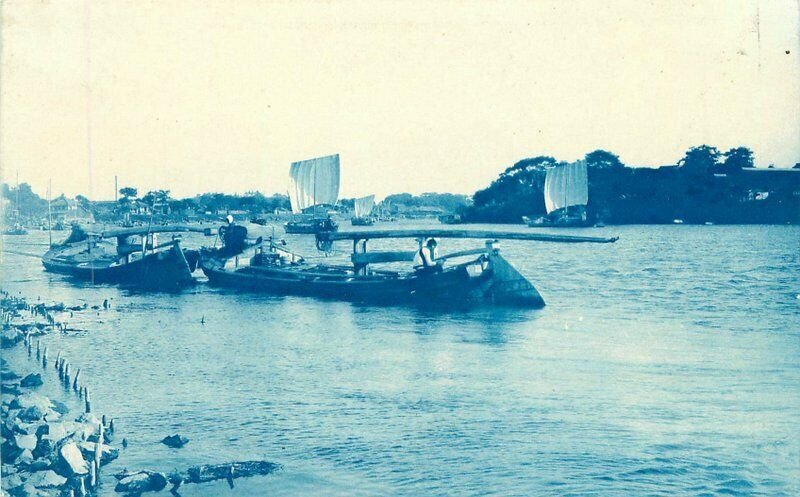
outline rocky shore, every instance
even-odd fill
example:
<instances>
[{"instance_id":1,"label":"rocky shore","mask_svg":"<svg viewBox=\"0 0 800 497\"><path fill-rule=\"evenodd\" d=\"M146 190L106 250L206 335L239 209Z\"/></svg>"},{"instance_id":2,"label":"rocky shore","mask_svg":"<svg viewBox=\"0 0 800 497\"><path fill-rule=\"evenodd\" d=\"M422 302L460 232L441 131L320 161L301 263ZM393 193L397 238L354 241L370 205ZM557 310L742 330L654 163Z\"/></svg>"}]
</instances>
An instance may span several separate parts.
<instances>
[{"instance_id":1,"label":"rocky shore","mask_svg":"<svg viewBox=\"0 0 800 497\"><path fill-rule=\"evenodd\" d=\"M58 352L54 355L40 339L44 334L68 332L69 328L56 318L87 309L85 305L71 308L61 304L31 304L23 298L0 291L0 319L2 323L0 345L4 349L22 346L28 359L12 369L5 357L0 359L1 411L1 427L0 452L2 459L0 497L69 497L95 495L99 490L101 468L119 457L120 449L113 445L115 430L114 419L93 414L89 388L84 383L80 370ZM281 465L266 461L239 461L190 467L184 471L161 472L148 470L126 471L115 474L117 492L133 495L163 490L169 483L174 494L184 484L226 480L232 489L236 478L271 474L281 469ZM39 393L46 381L57 379L60 386L57 399ZM190 441L178 433L164 438L162 443L178 449ZM120 442L123 448L128 444L123 437Z\"/></svg>"},{"instance_id":2,"label":"rocky shore","mask_svg":"<svg viewBox=\"0 0 800 497\"><path fill-rule=\"evenodd\" d=\"M103 416L99 418L92 413L88 388L80 382L80 369L74 369L59 353L51 363L48 348L42 348L38 337L55 332L62 332L66 327L54 318L51 308L43 304L30 304L24 299L1 292L1 315L3 326L0 343L4 350L21 344L26 348L30 362L26 371L12 370L5 359L0 360L2 430L2 496L89 496L97 487L100 468L119 456L119 449L111 445L114 431L113 421ZM44 384L43 375L57 375L65 396L76 395L81 401L82 413L69 408L65 402L39 394L37 390ZM65 311L62 305L55 305L58 310Z\"/></svg>"}]
</instances>

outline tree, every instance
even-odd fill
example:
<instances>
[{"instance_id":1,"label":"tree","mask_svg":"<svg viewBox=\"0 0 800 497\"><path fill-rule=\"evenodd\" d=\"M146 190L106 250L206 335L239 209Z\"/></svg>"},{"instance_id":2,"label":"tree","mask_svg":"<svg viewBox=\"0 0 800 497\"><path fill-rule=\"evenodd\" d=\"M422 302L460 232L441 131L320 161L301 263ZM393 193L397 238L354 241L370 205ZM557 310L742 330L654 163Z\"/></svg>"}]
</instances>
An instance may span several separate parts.
<instances>
[{"instance_id":1,"label":"tree","mask_svg":"<svg viewBox=\"0 0 800 497\"><path fill-rule=\"evenodd\" d=\"M170 190L155 190L149 192L141 199L145 204L150 206L154 208L168 206L170 200L169 196Z\"/></svg>"},{"instance_id":2,"label":"tree","mask_svg":"<svg viewBox=\"0 0 800 497\"><path fill-rule=\"evenodd\" d=\"M138 194L138 192L136 188L130 187L124 187L119 190L119 192L124 198L129 199L136 198Z\"/></svg>"},{"instance_id":3,"label":"tree","mask_svg":"<svg viewBox=\"0 0 800 497\"><path fill-rule=\"evenodd\" d=\"M585 159L588 168L597 169L615 169L624 167L624 164L620 161L618 156L610 152L600 149L586 154Z\"/></svg>"},{"instance_id":4,"label":"tree","mask_svg":"<svg viewBox=\"0 0 800 497\"><path fill-rule=\"evenodd\" d=\"M732 148L723 154L725 158L722 165L726 170L731 171L741 170L743 168L752 168L754 163L753 153L748 147L737 147L736 148Z\"/></svg>"},{"instance_id":5,"label":"tree","mask_svg":"<svg viewBox=\"0 0 800 497\"><path fill-rule=\"evenodd\" d=\"M78 205L84 209L89 210L91 205L91 203L88 198L84 196L79 194L80 195L76 195L75 200L77 201Z\"/></svg>"},{"instance_id":6,"label":"tree","mask_svg":"<svg viewBox=\"0 0 800 497\"><path fill-rule=\"evenodd\" d=\"M710 171L713 167L717 165L720 155L719 151L716 147L705 145L690 148L682 159L677 163L681 168L689 172L706 173Z\"/></svg>"}]
</instances>

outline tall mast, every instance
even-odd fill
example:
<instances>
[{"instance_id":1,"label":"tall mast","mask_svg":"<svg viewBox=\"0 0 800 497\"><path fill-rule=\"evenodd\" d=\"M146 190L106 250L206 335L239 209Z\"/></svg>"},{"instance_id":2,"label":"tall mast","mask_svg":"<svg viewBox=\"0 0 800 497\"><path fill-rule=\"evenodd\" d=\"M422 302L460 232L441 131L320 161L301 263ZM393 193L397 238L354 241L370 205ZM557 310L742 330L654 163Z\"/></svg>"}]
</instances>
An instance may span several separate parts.
<instances>
[{"instance_id":1,"label":"tall mast","mask_svg":"<svg viewBox=\"0 0 800 497\"><path fill-rule=\"evenodd\" d=\"M48 186L48 228L49 242L49 246L52 247L52 220L51 205L52 183L52 179L50 178Z\"/></svg>"},{"instance_id":2,"label":"tall mast","mask_svg":"<svg viewBox=\"0 0 800 497\"><path fill-rule=\"evenodd\" d=\"M313 164L313 180L314 184L313 189L313 204L314 208L313 217L315 220L317 217L317 211L316 196L317 174L316 176L317 161L315 160Z\"/></svg>"},{"instance_id":3,"label":"tall mast","mask_svg":"<svg viewBox=\"0 0 800 497\"><path fill-rule=\"evenodd\" d=\"M16 174L16 196L15 205L16 215L16 219L19 220L21 214L19 202L19 172L17 169Z\"/></svg>"}]
</instances>

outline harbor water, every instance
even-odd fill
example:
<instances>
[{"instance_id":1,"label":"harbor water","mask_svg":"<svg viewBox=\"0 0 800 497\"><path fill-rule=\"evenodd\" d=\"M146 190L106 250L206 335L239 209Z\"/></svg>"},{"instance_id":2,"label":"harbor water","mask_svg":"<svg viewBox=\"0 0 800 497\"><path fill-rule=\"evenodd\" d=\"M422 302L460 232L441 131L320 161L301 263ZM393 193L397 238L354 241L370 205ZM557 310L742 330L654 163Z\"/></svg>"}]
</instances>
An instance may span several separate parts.
<instances>
[{"instance_id":1,"label":"harbor water","mask_svg":"<svg viewBox=\"0 0 800 497\"><path fill-rule=\"evenodd\" d=\"M180 293L142 293L111 286L80 283L43 271L40 260L29 255L46 251L47 232L4 238L2 289L37 300L90 307L66 318L70 332L42 337L42 343L80 367L96 410L114 416L118 434L129 442L118 460L105 467L100 495L114 495L112 474L125 468L169 471L199 464L264 458L284 465L284 471L272 476L237 480L233 494L226 483L184 486L180 495L404 496L555 495L637 496L648 495L800 495L800 227L794 226L625 226L555 232L621 237L610 245L502 242L501 252L535 284L548 304L543 310L481 309L448 312L401 307L374 307L308 298L260 295L215 288L203 283ZM296 252L318 256L311 237L286 237ZM158 441L175 432L191 439L183 449L168 448ZM483 242L440 240L442 254ZM3 352L10 361L26 361L22 348ZM326 261L346 261L348 243ZM375 242L373 246L408 246L408 241ZM191 234L185 245L211 242ZM269 234L269 228L253 227L254 234Z\"/></svg>"}]
</instances>

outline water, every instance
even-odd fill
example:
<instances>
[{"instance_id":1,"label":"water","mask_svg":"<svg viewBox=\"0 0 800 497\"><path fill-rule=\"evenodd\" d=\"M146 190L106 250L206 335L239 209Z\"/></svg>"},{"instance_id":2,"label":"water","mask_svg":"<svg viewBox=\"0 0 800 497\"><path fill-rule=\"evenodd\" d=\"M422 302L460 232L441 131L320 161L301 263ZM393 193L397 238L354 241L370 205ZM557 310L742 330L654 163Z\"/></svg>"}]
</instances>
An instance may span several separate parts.
<instances>
[{"instance_id":1,"label":"water","mask_svg":"<svg viewBox=\"0 0 800 497\"><path fill-rule=\"evenodd\" d=\"M44 274L37 259L6 253L2 287L34 298L95 305L110 297L113 308L78 314L68 324L83 331L43 339L52 351L59 350L82 369L97 410L115 416L118 430L131 444L105 474L102 495L113 495L112 473L125 467L169 470L196 464L260 458L282 463L286 470L275 476L236 481L236 495L771 495L800 495L800 228L785 226L628 226L589 231L622 237L615 245L572 245L504 242L503 251L536 285L549 305L541 310L478 310L463 314L444 314L404 308L378 308L310 299L244 294L202 285L180 294L140 294L110 286L78 286L57 275ZM25 237L5 237L8 250L43 252L47 234L35 233ZM225 483L181 488L181 495L232 495ZM157 441L176 431L192 439L184 449L169 449ZM442 253L476 243L443 241ZM302 253L313 253L309 239L293 238ZM26 361L19 350L5 354L13 361Z\"/></svg>"}]
</instances>

